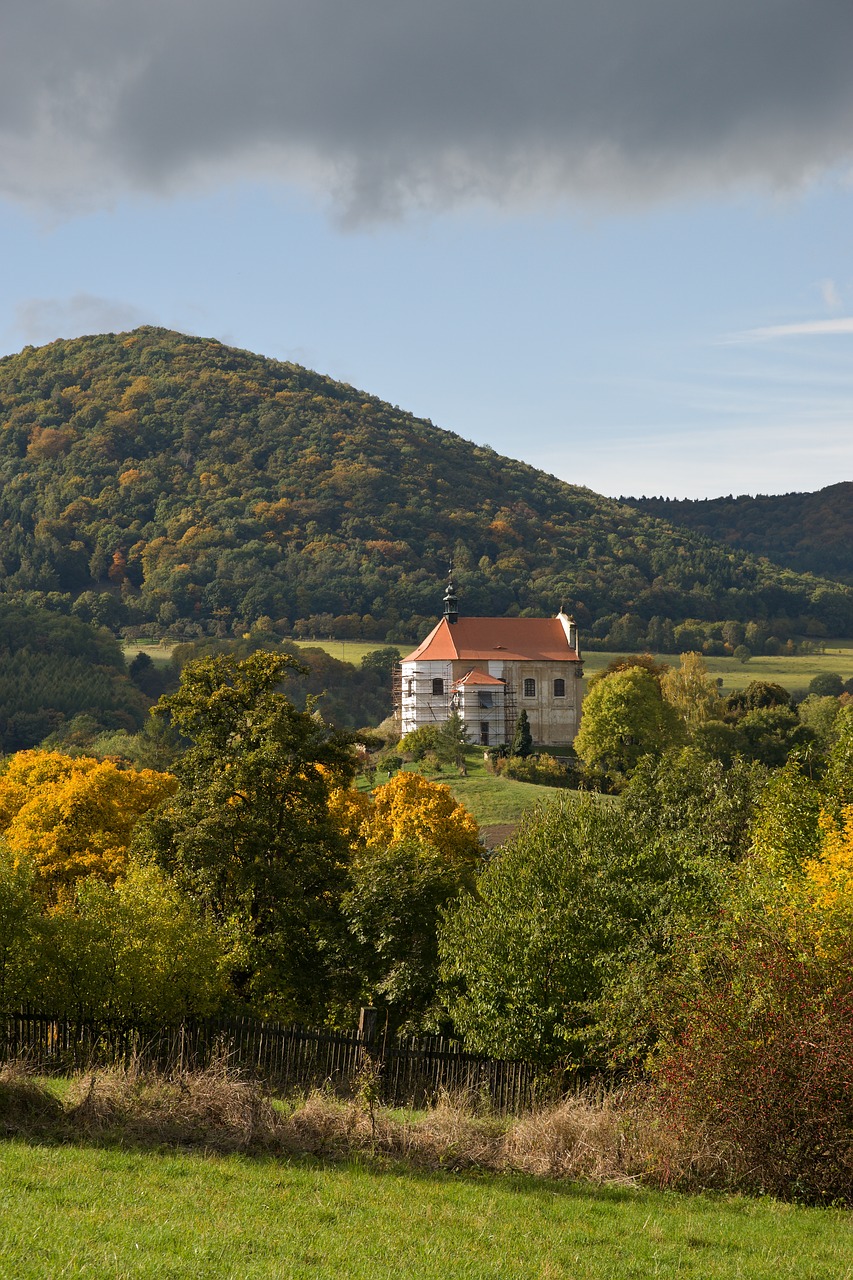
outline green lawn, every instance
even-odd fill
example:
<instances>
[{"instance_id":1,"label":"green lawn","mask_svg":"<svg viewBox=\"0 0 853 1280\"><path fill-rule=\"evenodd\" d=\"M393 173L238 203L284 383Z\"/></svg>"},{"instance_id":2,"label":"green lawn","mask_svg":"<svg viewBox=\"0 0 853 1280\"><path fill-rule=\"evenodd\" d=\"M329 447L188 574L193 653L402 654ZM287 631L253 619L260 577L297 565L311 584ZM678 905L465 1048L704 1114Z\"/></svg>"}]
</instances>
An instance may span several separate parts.
<instances>
[{"instance_id":1,"label":"green lawn","mask_svg":"<svg viewBox=\"0 0 853 1280\"><path fill-rule=\"evenodd\" d=\"M723 680L722 688L726 691L742 688L753 680L764 680L779 683L790 690L806 688L815 675L827 672L839 673L845 680L853 675L853 640L828 640L825 654L788 657L754 657L745 664L737 663L733 657L709 657L705 659L709 672ZM584 653L584 665L586 678L603 669L616 658L630 655L600 652ZM657 660L678 668L680 655L661 654L654 656Z\"/></svg>"},{"instance_id":2,"label":"green lawn","mask_svg":"<svg viewBox=\"0 0 853 1280\"><path fill-rule=\"evenodd\" d=\"M474 1280L646 1280L650 1277L708 1280L846 1280L853 1275L853 1218L849 1212L800 1208L762 1199L683 1195L630 1188L603 1188L496 1175L420 1174L351 1163L328 1167L318 1162L70 1146L30 1145L13 1139L0 1144L0 1276L22 1280L63 1277L218 1280Z\"/></svg>"},{"instance_id":3,"label":"green lawn","mask_svg":"<svg viewBox=\"0 0 853 1280\"><path fill-rule=\"evenodd\" d=\"M472 747L466 751L467 777L459 777L455 769L446 767L439 773L429 773L425 775L429 780L449 786L454 795L474 816L480 825L518 824L525 812L542 803L549 803L559 796L572 796L578 794L570 790L525 783L503 778L489 772L485 767L482 748ZM376 785L381 785L388 779L381 770L376 775ZM404 769L417 769L415 764L406 764ZM359 784L362 789L367 789L367 783L362 780Z\"/></svg>"}]
</instances>

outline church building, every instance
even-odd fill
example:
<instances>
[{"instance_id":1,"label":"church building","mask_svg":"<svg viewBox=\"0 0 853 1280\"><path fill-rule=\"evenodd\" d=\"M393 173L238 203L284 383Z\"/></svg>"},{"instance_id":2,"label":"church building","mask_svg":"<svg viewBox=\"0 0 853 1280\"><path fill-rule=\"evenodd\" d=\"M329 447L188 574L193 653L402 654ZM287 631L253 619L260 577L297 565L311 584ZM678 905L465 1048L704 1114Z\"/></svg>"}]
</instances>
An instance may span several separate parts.
<instances>
[{"instance_id":1,"label":"church building","mask_svg":"<svg viewBox=\"0 0 853 1280\"><path fill-rule=\"evenodd\" d=\"M519 712L526 710L534 743L545 748L571 745L580 723L583 672L577 626L561 609L555 618L489 618L460 616L452 577L444 597L444 615L438 624L414 651L401 660L395 701L401 736L427 724L443 724L455 709L462 716L469 741L491 747L511 742Z\"/></svg>"}]
</instances>

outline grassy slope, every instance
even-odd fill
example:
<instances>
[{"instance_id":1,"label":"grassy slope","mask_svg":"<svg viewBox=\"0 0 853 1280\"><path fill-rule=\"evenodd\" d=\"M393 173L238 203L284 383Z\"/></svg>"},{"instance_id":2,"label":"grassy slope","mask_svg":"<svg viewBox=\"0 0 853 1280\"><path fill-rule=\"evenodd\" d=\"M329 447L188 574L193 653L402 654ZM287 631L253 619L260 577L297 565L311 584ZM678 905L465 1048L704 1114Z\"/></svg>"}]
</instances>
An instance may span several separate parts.
<instances>
[{"instance_id":1,"label":"grassy slope","mask_svg":"<svg viewBox=\"0 0 853 1280\"><path fill-rule=\"evenodd\" d=\"M598 1188L513 1177L419 1174L347 1164L329 1167L315 1162L65 1146L42 1146L7 1140L0 1148L0 1275L25 1280L58 1276L165 1280L180 1277L251 1280L339 1280L379 1280L406 1275L422 1280L568 1278L575 1280L628 1280L632 1277L748 1277L752 1280L842 1280L853 1275L853 1239L848 1212L783 1206L773 1201L649 1192L631 1188Z\"/></svg>"}]
</instances>

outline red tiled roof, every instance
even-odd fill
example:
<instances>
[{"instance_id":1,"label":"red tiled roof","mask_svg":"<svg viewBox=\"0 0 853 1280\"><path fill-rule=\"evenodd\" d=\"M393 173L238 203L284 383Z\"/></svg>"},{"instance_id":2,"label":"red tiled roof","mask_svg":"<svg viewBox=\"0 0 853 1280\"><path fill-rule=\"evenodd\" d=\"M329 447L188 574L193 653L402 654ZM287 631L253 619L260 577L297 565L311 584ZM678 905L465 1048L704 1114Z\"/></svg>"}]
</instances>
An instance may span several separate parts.
<instances>
[{"instance_id":1,"label":"red tiled roof","mask_svg":"<svg viewBox=\"0 0 853 1280\"><path fill-rule=\"evenodd\" d=\"M489 618L461 617L451 626L444 617L418 647L404 658L404 662L417 660L462 661L480 662L504 660L515 661L579 661L577 652L569 647L563 626L558 619L520 618Z\"/></svg>"},{"instance_id":2,"label":"red tiled roof","mask_svg":"<svg viewBox=\"0 0 853 1280\"><path fill-rule=\"evenodd\" d=\"M496 685L505 686L505 681L478 670L473 669L454 683L454 688L462 685L479 686L491 686Z\"/></svg>"}]
</instances>

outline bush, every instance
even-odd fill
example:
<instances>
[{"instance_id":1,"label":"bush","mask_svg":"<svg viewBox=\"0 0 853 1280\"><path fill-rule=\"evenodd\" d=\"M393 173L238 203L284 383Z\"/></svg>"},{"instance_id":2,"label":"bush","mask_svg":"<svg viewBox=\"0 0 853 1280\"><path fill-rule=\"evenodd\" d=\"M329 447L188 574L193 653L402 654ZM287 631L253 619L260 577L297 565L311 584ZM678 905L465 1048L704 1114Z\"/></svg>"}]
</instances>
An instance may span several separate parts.
<instances>
[{"instance_id":1,"label":"bush","mask_svg":"<svg viewBox=\"0 0 853 1280\"><path fill-rule=\"evenodd\" d=\"M406 754L416 761L421 761L428 752L437 752L441 745L441 732L438 724L430 724L411 731L401 739L398 750Z\"/></svg>"},{"instance_id":2,"label":"bush","mask_svg":"<svg viewBox=\"0 0 853 1280\"><path fill-rule=\"evenodd\" d=\"M753 1191L817 1202L849 1201L853 1110L853 941L831 951L806 929L793 928L758 912L729 921L700 956L690 957L690 977L669 992L669 1014L677 1025L667 1029L656 1072L669 1125L679 1132L711 1128L730 1149L735 1179Z\"/></svg>"},{"instance_id":3,"label":"bush","mask_svg":"<svg viewBox=\"0 0 853 1280\"><path fill-rule=\"evenodd\" d=\"M553 756L545 754L535 757L526 757L511 756L495 762L495 771L505 777L524 782L556 787L568 787L573 785L574 779L567 770L563 763Z\"/></svg>"}]
</instances>

